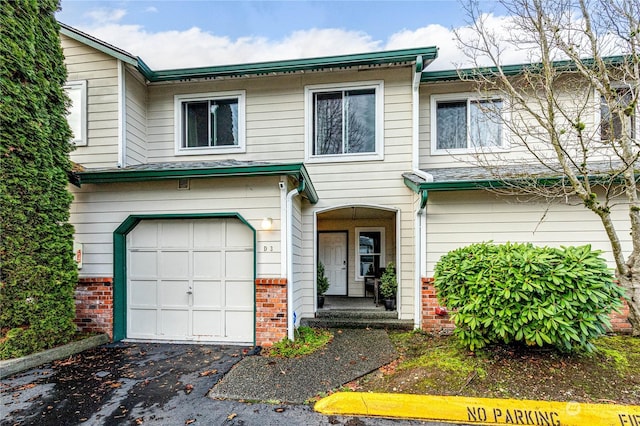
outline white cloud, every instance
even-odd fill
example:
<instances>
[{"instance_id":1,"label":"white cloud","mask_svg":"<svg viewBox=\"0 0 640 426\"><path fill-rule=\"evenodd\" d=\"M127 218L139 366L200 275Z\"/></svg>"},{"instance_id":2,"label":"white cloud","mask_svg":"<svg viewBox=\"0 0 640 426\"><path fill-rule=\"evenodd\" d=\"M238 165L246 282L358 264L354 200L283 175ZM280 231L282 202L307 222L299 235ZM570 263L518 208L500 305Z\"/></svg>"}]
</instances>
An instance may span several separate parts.
<instances>
[{"instance_id":1,"label":"white cloud","mask_svg":"<svg viewBox=\"0 0 640 426\"><path fill-rule=\"evenodd\" d=\"M126 10L122 9L109 9L102 8L98 9L95 9L88 12L84 15L94 21L94 25L100 26L105 24L117 22L121 20L126 14Z\"/></svg>"},{"instance_id":2,"label":"white cloud","mask_svg":"<svg viewBox=\"0 0 640 426\"><path fill-rule=\"evenodd\" d=\"M145 9L145 12L150 13L157 13L158 11L158 9L157 8L153 6L150 6Z\"/></svg>"},{"instance_id":3,"label":"white cloud","mask_svg":"<svg viewBox=\"0 0 640 426\"><path fill-rule=\"evenodd\" d=\"M121 9L109 10L99 9L89 13L94 22L79 29L142 58L153 70L220 65L334 55L416 47L439 46L439 57L428 70L453 69L459 66L470 66L470 62L458 48L453 31L440 25L431 25L413 30L403 30L391 35L387 41L376 40L364 32L334 28L299 30L277 41L263 37L251 36L234 39L224 36L220 36L196 27L180 31L148 32L140 25L125 25L118 22L127 12ZM503 37L509 36L510 17L487 15L486 24ZM506 51L503 57L504 63L520 63L528 61L526 51L512 49ZM459 32L465 37L471 37L471 29L460 27Z\"/></svg>"}]
</instances>

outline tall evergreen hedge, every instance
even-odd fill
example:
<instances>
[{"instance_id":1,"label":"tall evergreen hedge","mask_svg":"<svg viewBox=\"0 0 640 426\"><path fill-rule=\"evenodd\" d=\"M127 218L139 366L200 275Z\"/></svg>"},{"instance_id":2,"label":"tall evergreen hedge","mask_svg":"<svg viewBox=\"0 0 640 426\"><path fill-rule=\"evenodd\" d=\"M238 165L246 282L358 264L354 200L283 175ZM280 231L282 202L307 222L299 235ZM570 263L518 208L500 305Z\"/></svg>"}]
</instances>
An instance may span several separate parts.
<instances>
[{"instance_id":1,"label":"tall evergreen hedge","mask_svg":"<svg viewBox=\"0 0 640 426\"><path fill-rule=\"evenodd\" d=\"M68 99L63 89L66 77L58 25L53 13L59 8L57 0L15 0L0 2L0 83L1 91L0 114L0 252L1 260L0 285L0 358L4 359L34 352L67 342L75 331L73 293L78 274L73 255L73 228L68 222L72 196L66 187L71 163L69 157L71 132L66 120Z\"/></svg>"}]
</instances>

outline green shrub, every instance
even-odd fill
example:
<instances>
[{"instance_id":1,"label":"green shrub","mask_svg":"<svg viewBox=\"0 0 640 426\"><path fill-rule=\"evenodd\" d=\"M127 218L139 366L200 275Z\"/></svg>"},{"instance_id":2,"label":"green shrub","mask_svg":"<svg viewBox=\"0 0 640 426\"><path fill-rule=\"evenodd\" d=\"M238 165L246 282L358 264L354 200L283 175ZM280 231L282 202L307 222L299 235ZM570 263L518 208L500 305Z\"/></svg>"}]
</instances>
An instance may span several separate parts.
<instances>
[{"instance_id":1,"label":"green shrub","mask_svg":"<svg viewBox=\"0 0 640 426\"><path fill-rule=\"evenodd\" d=\"M317 295L319 296L324 294L328 290L329 286L329 281L325 274L325 268L322 262L318 262L317 269Z\"/></svg>"},{"instance_id":2,"label":"green shrub","mask_svg":"<svg viewBox=\"0 0 640 426\"><path fill-rule=\"evenodd\" d=\"M311 328L307 326L300 326L295 331L295 340L291 341L286 337L269 348L264 353L264 355L274 357L293 358L311 354L329 343L333 339L333 335L329 330Z\"/></svg>"},{"instance_id":3,"label":"green shrub","mask_svg":"<svg viewBox=\"0 0 640 426\"><path fill-rule=\"evenodd\" d=\"M598 251L592 251L590 246L554 248L536 247L531 244L505 244L479 243L452 251L441 258L435 268L435 285L439 301L452 311L451 318L456 326L454 333L464 345L473 350L489 344L519 342L537 346L551 345L567 352L577 349L592 350L590 340L606 332L610 326L609 315L612 310L618 311L624 293L622 288L614 283L612 274Z\"/></svg>"},{"instance_id":4,"label":"green shrub","mask_svg":"<svg viewBox=\"0 0 640 426\"><path fill-rule=\"evenodd\" d=\"M380 293L384 299L391 299L395 298L397 291L397 279L394 264L390 262L387 266L385 270L380 279Z\"/></svg>"},{"instance_id":5,"label":"green shrub","mask_svg":"<svg viewBox=\"0 0 640 426\"><path fill-rule=\"evenodd\" d=\"M66 120L68 99L63 89L66 79L66 72L59 34L59 27L54 15L59 6L56 0L19 0L0 2L0 26L2 33L0 48L0 78L2 89L0 108L0 253L2 260L0 276L0 358L16 357L68 342L76 331L73 321L75 315L74 290L77 280L77 269L73 255L73 229L69 222L69 212L72 196L67 187L71 164L69 157L71 132Z\"/></svg>"}]
</instances>

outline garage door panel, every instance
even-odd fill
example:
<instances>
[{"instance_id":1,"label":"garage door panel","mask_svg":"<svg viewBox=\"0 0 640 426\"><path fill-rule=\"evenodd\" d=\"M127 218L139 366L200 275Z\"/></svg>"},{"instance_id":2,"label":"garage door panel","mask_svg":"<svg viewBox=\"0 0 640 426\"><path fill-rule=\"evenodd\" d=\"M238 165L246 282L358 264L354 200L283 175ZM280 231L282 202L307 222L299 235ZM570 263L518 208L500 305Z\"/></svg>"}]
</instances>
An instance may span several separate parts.
<instances>
[{"instance_id":1,"label":"garage door panel","mask_svg":"<svg viewBox=\"0 0 640 426\"><path fill-rule=\"evenodd\" d=\"M157 313L156 309L130 309L128 318L130 325L131 334L137 337L152 337L156 335L158 331L157 328Z\"/></svg>"},{"instance_id":2,"label":"garage door panel","mask_svg":"<svg viewBox=\"0 0 640 426\"><path fill-rule=\"evenodd\" d=\"M160 262L159 275L162 277L179 279L180 278L189 279L189 269L190 259L189 252L185 251L164 251L159 253Z\"/></svg>"},{"instance_id":3,"label":"garage door panel","mask_svg":"<svg viewBox=\"0 0 640 426\"><path fill-rule=\"evenodd\" d=\"M221 325L221 311L194 311L193 315L193 334L199 336L223 336Z\"/></svg>"},{"instance_id":4,"label":"garage door panel","mask_svg":"<svg viewBox=\"0 0 640 426\"><path fill-rule=\"evenodd\" d=\"M248 342L253 340L253 334L252 330L253 324L253 311L249 312L243 312L227 311L225 323L226 325L226 337L235 340Z\"/></svg>"},{"instance_id":5,"label":"garage door panel","mask_svg":"<svg viewBox=\"0 0 640 426\"><path fill-rule=\"evenodd\" d=\"M199 278L204 277L217 279L221 278L222 271L221 264L221 258L222 254L221 252L207 251L193 251L193 278Z\"/></svg>"},{"instance_id":6,"label":"garage door panel","mask_svg":"<svg viewBox=\"0 0 640 426\"><path fill-rule=\"evenodd\" d=\"M226 275L227 279L253 279L253 252L245 251L233 251L226 253L225 260Z\"/></svg>"},{"instance_id":7,"label":"garage door panel","mask_svg":"<svg viewBox=\"0 0 640 426\"><path fill-rule=\"evenodd\" d=\"M147 277L152 278L156 277L158 273L157 264L157 253L148 251L132 251L130 254L128 265L127 265L130 276L136 278Z\"/></svg>"},{"instance_id":8,"label":"garage door panel","mask_svg":"<svg viewBox=\"0 0 640 426\"><path fill-rule=\"evenodd\" d=\"M228 307L253 307L253 286L250 282L236 281L226 281L225 286L226 289L225 294L225 305Z\"/></svg>"},{"instance_id":9,"label":"garage door panel","mask_svg":"<svg viewBox=\"0 0 640 426\"><path fill-rule=\"evenodd\" d=\"M161 320L161 334L167 337L174 338L182 338L190 334L188 329L189 321L189 314L188 310L175 310L163 309L160 314Z\"/></svg>"},{"instance_id":10,"label":"garage door panel","mask_svg":"<svg viewBox=\"0 0 640 426\"><path fill-rule=\"evenodd\" d=\"M156 281L130 280L129 303L132 306L140 307L145 306L151 307L157 305L156 289L157 283Z\"/></svg>"},{"instance_id":11,"label":"garage door panel","mask_svg":"<svg viewBox=\"0 0 640 426\"><path fill-rule=\"evenodd\" d=\"M190 236L191 232L190 227L190 223L186 221L171 221L167 222L162 222L160 232L160 248L190 248Z\"/></svg>"},{"instance_id":12,"label":"garage door panel","mask_svg":"<svg viewBox=\"0 0 640 426\"><path fill-rule=\"evenodd\" d=\"M196 221L194 224L194 235L193 244L194 248L212 247L221 248L224 244L224 237L225 233L224 222L220 221Z\"/></svg>"},{"instance_id":13,"label":"garage door panel","mask_svg":"<svg viewBox=\"0 0 640 426\"><path fill-rule=\"evenodd\" d=\"M225 246L230 247L253 247L253 235L248 229L245 224L238 221L227 221L226 236Z\"/></svg>"},{"instance_id":14,"label":"garage door panel","mask_svg":"<svg viewBox=\"0 0 640 426\"><path fill-rule=\"evenodd\" d=\"M136 227L134 233L129 234L129 243L130 247L141 248L154 248L158 246L158 225L156 222L148 221L141 221Z\"/></svg>"},{"instance_id":15,"label":"garage door panel","mask_svg":"<svg viewBox=\"0 0 640 426\"><path fill-rule=\"evenodd\" d=\"M190 296L188 292L189 290L189 281L161 281L159 284L159 303L161 307L169 307L184 306L188 305Z\"/></svg>"},{"instance_id":16,"label":"garage door panel","mask_svg":"<svg viewBox=\"0 0 640 426\"><path fill-rule=\"evenodd\" d=\"M221 287L222 283L219 281L193 281L193 304L194 308L199 307L218 307L222 306L222 298Z\"/></svg>"}]
</instances>

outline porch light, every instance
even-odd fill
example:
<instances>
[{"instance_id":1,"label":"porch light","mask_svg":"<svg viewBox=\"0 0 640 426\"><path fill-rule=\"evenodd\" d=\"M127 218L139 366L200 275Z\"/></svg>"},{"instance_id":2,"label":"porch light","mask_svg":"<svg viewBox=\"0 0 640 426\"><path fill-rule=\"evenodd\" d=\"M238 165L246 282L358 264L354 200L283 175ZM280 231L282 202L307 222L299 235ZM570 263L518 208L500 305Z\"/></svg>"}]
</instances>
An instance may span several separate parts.
<instances>
[{"instance_id":1,"label":"porch light","mask_svg":"<svg viewBox=\"0 0 640 426\"><path fill-rule=\"evenodd\" d=\"M268 217L266 218L264 218L261 223L261 228L264 230L268 230L272 229L272 218Z\"/></svg>"}]
</instances>

